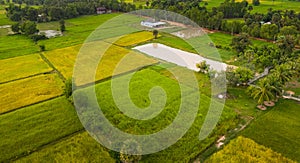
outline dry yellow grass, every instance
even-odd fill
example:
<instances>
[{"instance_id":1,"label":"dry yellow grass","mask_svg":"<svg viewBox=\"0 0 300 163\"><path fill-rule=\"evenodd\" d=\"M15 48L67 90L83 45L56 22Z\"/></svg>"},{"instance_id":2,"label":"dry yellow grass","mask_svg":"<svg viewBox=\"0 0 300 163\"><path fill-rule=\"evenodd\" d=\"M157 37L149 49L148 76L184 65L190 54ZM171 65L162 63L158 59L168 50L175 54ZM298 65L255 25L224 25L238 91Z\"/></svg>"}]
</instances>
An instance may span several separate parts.
<instances>
[{"instance_id":1,"label":"dry yellow grass","mask_svg":"<svg viewBox=\"0 0 300 163\"><path fill-rule=\"evenodd\" d=\"M49 51L45 52L44 54L47 59L53 64L55 68L59 70L62 75L66 78L68 78L72 77L73 69L76 57L81 47L81 43L80 45L73 46L65 48Z\"/></svg>"},{"instance_id":2,"label":"dry yellow grass","mask_svg":"<svg viewBox=\"0 0 300 163\"><path fill-rule=\"evenodd\" d=\"M0 98L0 113L8 112L9 111L25 106L39 102L54 97L61 95L63 92L63 88L64 84L59 78L56 74L49 74L45 75L41 75L16 81L3 84L0 85L0 93L1 91Z\"/></svg>"},{"instance_id":3,"label":"dry yellow grass","mask_svg":"<svg viewBox=\"0 0 300 163\"><path fill-rule=\"evenodd\" d=\"M101 41L85 43L84 46L81 45L45 52L45 55L54 66L62 73L65 78L75 77L77 85L81 85L100 80L115 75L133 70L137 68L143 67L152 64L156 63L157 61L144 55L137 52ZM77 76L73 76L73 71L76 59L77 59L77 63L82 65L80 70L79 70L82 79L78 79ZM82 78L86 79L85 75L89 75L86 73L95 72L96 69L96 77L92 79L83 80ZM83 47L80 52L81 53L80 62L77 56L81 46ZM98 65L97 69L90 66L94 64ZM119 64L121 67L116 70L116 68ZM122 62L120 61L126 56L125 60ZM100 57L101 57L101 61L97 64Z\"/></svg>"},{"instance_id":4,"label":"dry yellow grass","mask_svg":"<svg viewBox=\"0 0 300 163\"><path fill-rule=\"evenodd\" d=\"M30 76L42 73L49 72L53 69L49 67L46 62L44 62L42 58L37 54L32 54L34 55L29 55L18 57L8 59L0 60L0 83L6 82Z\"/></svg>"},{"instance_id":5,"label":"dry yellow grass","mask_svg":"<svg viewBox=\"0 0 300 163\"><path fill-rule=\"evenodd\" d=\"M120 38L120 39L115 42L116 45L123 46L130 46L138 44L144 42L154 39L153 33L148 31L143 31L141 32L140 32L129 34L125 36ZM160 36L159 34L158 38Z\"/></svg>"}]
</instances>

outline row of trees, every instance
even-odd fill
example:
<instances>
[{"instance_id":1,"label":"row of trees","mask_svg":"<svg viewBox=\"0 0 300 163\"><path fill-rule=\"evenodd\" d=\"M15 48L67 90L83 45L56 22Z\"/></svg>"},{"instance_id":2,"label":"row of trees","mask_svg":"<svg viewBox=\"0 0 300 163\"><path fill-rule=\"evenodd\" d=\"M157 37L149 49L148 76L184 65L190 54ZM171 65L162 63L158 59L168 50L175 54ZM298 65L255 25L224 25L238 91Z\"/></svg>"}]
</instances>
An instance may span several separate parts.
<instances>
[{"instance_id":1,"label":"row of trees","mask_svg":"<svg viewBox=\"0 0 300 163\"><path fill-rule=\"evenodd\" d=\"M37 8L33 8L28 5L33 3L27 3L26 7L22 7L23 2L27 1L20 0L20 3L14 4L16 3L11 3L6 9L7 16L12 20L15 21L27 20L40 22L55 21L63 19L67 19L76 17L82 15L87 15L96 14L97 7L104 7L109 10L117 11L122 12L127 12L131 11L136 10L136 6L132 4L123 2L123 1L119 2L118 0L76 0L78 1L70 0L63 0L65 1L57 0L50 0L52 1L44 0L46 1L39 0L37 4L44 5Z\"/></svg>"},{"instance_id":2,"label":"row of trees","mask_svg":"<svg viewBox=\"0 0 300 163\"><path fill-rule=\"evenodd\" d=\"M183 0L176 0L172 1L166 0L153 0L150 7L157 9L162 9L172 11L188 17L202 27L214 30L220 30L234 34L246 33L254 37L266 39L271 40L275 40L278 36L285 35L292 35L296 41L299 40L300 36L299 34L300 28L300 13L297 13L293 10L285 10L285 11L269 9L266 14L258 13L251 13L254 7L247 2L248 1L236 2L227 0L218 7L213 7L212 11L208 11L204 5L202 5L201 0L195 0L191 1ZM227 18L243 18L243 21L238 20L232 21L228 21ZM258 5L260 4L259 0L253 0L253 5ZM158 18L165 19L167 16L162 15ZM295 42L299 44L299 41Z\"/></svg>"}]
</instances>

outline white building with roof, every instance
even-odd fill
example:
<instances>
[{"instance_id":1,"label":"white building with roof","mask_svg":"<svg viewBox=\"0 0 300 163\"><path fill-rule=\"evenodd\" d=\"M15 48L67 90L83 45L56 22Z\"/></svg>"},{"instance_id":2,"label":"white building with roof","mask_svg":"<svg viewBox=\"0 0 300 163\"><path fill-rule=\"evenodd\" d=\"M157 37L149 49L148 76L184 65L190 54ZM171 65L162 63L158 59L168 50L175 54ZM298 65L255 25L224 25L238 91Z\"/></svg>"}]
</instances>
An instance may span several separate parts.
<instances>
[{"instance_id":1,"label":"white building with roof","mask_svg":"<svg viewBox=\"0 0 300 163\"><path fill-rule=\"evenodd\" d=\"M142 21L141 24L143 26L151 28L157 28L162 27L167 24L165 22L161 22L147 21Z\"/></svg>"}]
</instances>

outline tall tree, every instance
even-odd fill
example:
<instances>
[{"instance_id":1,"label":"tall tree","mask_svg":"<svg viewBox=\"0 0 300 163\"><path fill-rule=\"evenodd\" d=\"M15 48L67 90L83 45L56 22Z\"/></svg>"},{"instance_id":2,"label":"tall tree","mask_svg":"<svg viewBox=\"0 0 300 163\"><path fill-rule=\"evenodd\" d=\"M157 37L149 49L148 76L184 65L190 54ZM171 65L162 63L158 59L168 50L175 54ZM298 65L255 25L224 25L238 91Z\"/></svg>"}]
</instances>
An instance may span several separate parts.
<instances>
[{"instance_id":1,"label":"tall tree","mask_svg":"<svg viewBox=\"0 0 300 163\"><path fill-rule=\"evenodd\" d=\"M155 38L156 39L157 39L159 31L158 33L158 30L153 30L153 35Z\"/></svg>"},{"instance_id":2,"label":"tall tree","mask_svg":"<svg viewBox=\"0 0 300 163\"><path fill-rule=\"evenodd\" d=\"M31 35L36 33L37 32L38 32L37 26L35 22L27 21L23 23L21 27L21 31L26 35Z\"/></svg>"},{"instance_id":3,"label":"tall tree","mask_svg":"<svg viewBox=\"0 0 300 163\"><path fill-rule=\"evenodd\" d=\"M63 19L59 21L60 27L60 31L63 32L66 30L65 23L65 21Z\"/></svg>"},{"instance_id":4,"label":"tall tree","mask_svg":"<svg viewBox=\"0 0 300 163\"><path fill-rule=\"evenodd\" d=\"M241 54L239 53L244 53L244 52L249 45L252 45L252 43L250 39L249 38L248 34L244 33L241 34L241 35L233 37L231 45L234 50L238 53L239 56Z\"/></svg>"}]
</instances>

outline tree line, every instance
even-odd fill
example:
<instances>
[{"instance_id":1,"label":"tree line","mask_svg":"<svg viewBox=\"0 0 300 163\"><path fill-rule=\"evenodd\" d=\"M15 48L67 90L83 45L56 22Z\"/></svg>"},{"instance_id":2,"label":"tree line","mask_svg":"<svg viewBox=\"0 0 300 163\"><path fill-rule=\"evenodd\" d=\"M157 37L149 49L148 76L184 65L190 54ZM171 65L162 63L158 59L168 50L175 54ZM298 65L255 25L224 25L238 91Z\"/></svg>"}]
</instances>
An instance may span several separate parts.
<instances>
[{"instance_id":1,"label":"tree line","mask_svg":"<svg viewBox=\"0 0 300 163\"><path fill-rule=\"evenodd\" d=\"M120 2L117 0L62 0L13 0L14 3L10 3L6 10L7 17L14 21L18 21L27 20L41 22L55 21L63 19L75 18L81 15L88 15L97 14L97 7L104 7L109 10L120 12L127 12L131 11L136 10L136 6L132 4L123 2L123 1ZM29 5L39 5L39 7L32 7ZM26 6L21 7L24 3Z\"/></svg>"},{"instance_id":2,"label":"tree line","mask_svg":"<svg viewBox=\"0 0 300 163\"><path fill-rule=\"evenodd\" d=\"M300 40L300 34L299 36L300 26L300 13L297 13L293 10L274 10L270 8L266 14L258 13L251 13L253 7L260 4L259 0L253 0L252 4L250 4L246 1L238 2L226 0L217 7L213 7L211 11L207 11L206 7L207 1L203 5L202 0L195 0L191 1L185 0L153 0L151 4L151 8L158 9L162 9L178 13L187 17L196 22L199 26L213 30L219 30L233 34L247 33L251 36L264 39L271 40L276 40L277 36L286 35L291 35L297 40ZM228 18L242 18L242 20L237 20L229 21ZM166 19L162 14L159 18ZM299 41L295 42L299 44Z\"/></svg>"}]
</instances>

